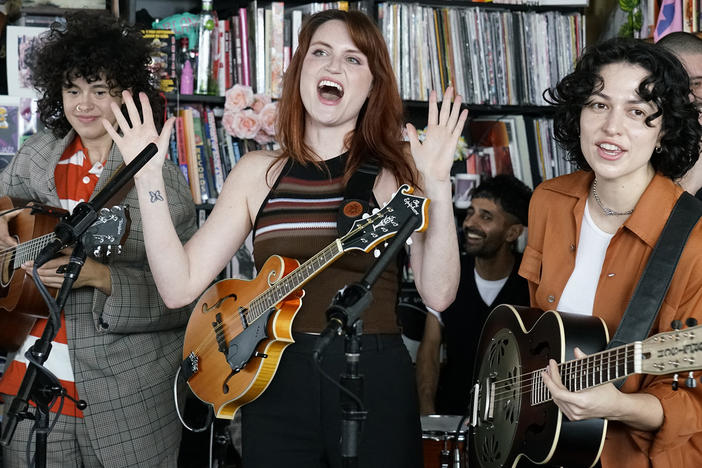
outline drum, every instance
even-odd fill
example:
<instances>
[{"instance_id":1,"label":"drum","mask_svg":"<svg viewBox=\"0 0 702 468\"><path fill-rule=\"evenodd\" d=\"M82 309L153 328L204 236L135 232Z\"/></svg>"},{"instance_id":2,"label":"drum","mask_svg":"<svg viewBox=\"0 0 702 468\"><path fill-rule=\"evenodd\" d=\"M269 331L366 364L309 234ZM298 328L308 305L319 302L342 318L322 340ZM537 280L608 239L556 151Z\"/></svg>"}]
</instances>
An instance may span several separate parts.
<instances>
[{"instance_id":1,"label":"drum","mask_svg":"<svg viewBox=\"0 0 702 468\"><path fill-rule=\"evenodd\" d=\"M463 423L460 429L457 427L463 417L450 415L429 415L421 417L423 456L424 468L467 468L466 437L469 426L468 419Z\"/></svg>"}]
</instances>

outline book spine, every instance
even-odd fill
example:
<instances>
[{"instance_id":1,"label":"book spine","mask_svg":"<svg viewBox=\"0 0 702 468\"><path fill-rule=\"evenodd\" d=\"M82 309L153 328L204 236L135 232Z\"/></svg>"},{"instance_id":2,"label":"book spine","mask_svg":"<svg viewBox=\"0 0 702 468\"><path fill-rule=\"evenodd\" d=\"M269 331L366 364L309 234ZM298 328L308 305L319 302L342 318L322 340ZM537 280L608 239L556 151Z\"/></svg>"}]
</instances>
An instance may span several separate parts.
<instances>
[{"instance_id":1,"label":"book spine","mask_svg":"<svg viewBox=\"0 0 702 468\"><path fill-rule=\"evenodd\" d=\"M282 91L282 83L284 64L284 2L273 2L271 5L271 22L272 26L271 37L271 49L270 74L271 96L274 98L279 98Z\"/></svg>"},{"instance_id":2,"label":"book spine","mask_svg":"<svg viewBox=\"0 0 702 468\"><path fill-rule=\"evenodd\" d=\"M175 131L177 148L177 152L178 158L177 163L186 180L189 181L187 158L185 143L184 129L183 124L183 116L177 116L175 120Z\"/></svg>"},{"instance_id":3,"label":"book spine","mask_svg":"<svg viewBox=\"0 0 702 468\"><path fill-rule=\"evenodd\" d=\"M250 57L248 49L248 21L247 17L248 13L246 8L240 8L238 17L239 19L238 36L240 51L240 60L242 73L240 77L240 84L247 86L251 86L251 80Z\"/></svg>"},{"instance_id":4,"label":"book spine","mask_svg":"<svg viewBox=\"0 0 702 468\"><path fill-rule=\"evenodd\" d=\"M256 8L254 22L255 20L255 28L253 33L255 44L255 55L255 66L254 72L255 74L255 91L258 93L266 93L266 52L265 29L265 8Z\"/></svg>"},{"instance_id":5,"label":"book spine","mask_svg":"<svg viewBox=\"0 0 702 468\"><path fill-rule=\"evenodd\" d=\"M208 132L207 131L211 151L214 171L214 177L215 187L218 194L221 193L224 183L224 175L219 147L219 143L217 133L216 122L214 112L212 109L208 109L204 112L207 118Z\"/></svg>"}]
</instances>

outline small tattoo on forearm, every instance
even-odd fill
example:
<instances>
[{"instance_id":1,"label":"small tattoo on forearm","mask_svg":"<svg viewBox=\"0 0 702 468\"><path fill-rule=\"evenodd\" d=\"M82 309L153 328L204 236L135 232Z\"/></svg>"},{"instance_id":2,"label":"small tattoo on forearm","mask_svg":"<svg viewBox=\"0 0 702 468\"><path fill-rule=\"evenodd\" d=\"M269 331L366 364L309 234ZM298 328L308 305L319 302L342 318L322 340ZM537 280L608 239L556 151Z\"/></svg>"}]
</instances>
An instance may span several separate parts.
<instances>
[{"instance_id":1,"label":"small tattoo on forearm","mask_svg":"<svg viewBox=\"0 0 702 468\"><path fill-rule=\"evenodd\" d=\"M150 201L152 203L154 203L158 201L164 201L164 199L159 190L155 191L149 191Z\"/></svg>"}]
</instances>

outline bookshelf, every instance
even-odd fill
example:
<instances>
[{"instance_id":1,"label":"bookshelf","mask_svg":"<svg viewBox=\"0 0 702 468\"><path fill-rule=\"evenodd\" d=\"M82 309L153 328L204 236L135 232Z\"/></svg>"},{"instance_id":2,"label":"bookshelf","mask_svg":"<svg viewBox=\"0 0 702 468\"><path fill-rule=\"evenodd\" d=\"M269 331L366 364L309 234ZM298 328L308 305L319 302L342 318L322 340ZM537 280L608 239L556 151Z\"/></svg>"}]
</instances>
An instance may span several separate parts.
<instances>
[{"instance_id":1,"label":"bookshelf","mask_svg":"<svg viewBox=\"0 0 702 468\"><path fill-rule=\"evenodd\" d=\"M456 86L470 112L464 136L472 152L483 152L481 141L476 141L470 130L471 120L494 118L496 126L507 117L524 120L530 134L528 140L522 135L521 145L512 141L512 150L528 151L531 158L528 167L514 168L515 174L531 173L531 185L536 185L540 180L560 174L567 167L557 163L563 156L549 138L551 109L543 99L542 92L570 70L585 42L587 1L573 0L576 4L564 5L552 0L533 0L519 4L427 0L415 3L371 1L355 2L373 16L386 39L405 107L406 120L422 126L426 120L428 92L432 89L443 90L450 82ZM162 18L181 12L199 13L200 0L119 0L119 15L133 22L146 11L154 18ZM170 91L166 96L170 107L196 106L220 108L225 104L223 96L185 95ZM220 19L236 15L241 7L250 9L251 1L214 0L214 7ZM311 1L285 1L285 11L301 9ZM513 163L528 164L524 155L514 155ZM255 32L249 30L253 47L257 51L265 48L256 45ZM250 82L256 92L261 82L251 75ZM270 2L258 1L257 7L269 8ZM454 169L462 173L464 167L459 161ZM422 64L411 62L420 59Z\"/></svg>"}]
</instances>

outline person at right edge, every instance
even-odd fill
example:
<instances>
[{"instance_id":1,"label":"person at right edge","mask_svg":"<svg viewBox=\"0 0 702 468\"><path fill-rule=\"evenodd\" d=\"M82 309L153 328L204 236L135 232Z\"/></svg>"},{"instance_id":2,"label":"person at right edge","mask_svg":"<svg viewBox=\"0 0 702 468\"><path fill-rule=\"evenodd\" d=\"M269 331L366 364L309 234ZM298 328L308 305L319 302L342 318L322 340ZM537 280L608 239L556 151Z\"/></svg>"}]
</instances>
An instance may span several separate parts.
<instances>
[{"instance_id":1,"label":"person at right edge","mask_svg":"<svg viewBox=\"0 0 702 468\"><path fill-rule=\"evenodd\" d=\"M691 97L697 105L698 109L702 110L702 39L691 33L679 31L668 34L662 37L656 44L665 48L671 52L680 60L687 72L690 80L690 85ZM686 190L702 200L702 162L699 158L697 163L678 180L678 183ZM702 123L702 114L700 118Z\"/></svg>"},{"instance_id":2,"label":"person at right edge","mask_svg":"<svg viewBox=\"0 0 702 468\"><path fill-rule=\"evenodd\" d=\"M695 104L691 102L688 75L680 62L669 51L644 41L618 38L588 47L573 71L545 94L555 108L555 138L581 170L544 182L535 189L530 205L528 240L519 273L529 281L531 306L589 315L603 319L611 338L619 324L664 225L683 189L674 182L698 160L701 129ZM683 382L677 390L673 389L673 375L631 375L619 389L610 383L575 392L568 391L561 381L556 362L552 360L541 376L554 402L570 421L605 417L609 422L600 462L604 468L650 467L661 468L702 467L702 385L687 387ZM673 320L702 319L702 225L697 221L679 260L670 287L654 320L651 334L670 330ZM576 359L585 355L576 347Z\"/></svg>"},{"instance_id":3,"label":"person at right edge","mask_svg":"<svg viewBox=\"0 0 702 468\"><path fill-rule=\"evenodd\" d=\"M453 302L459 279L458 241L454 225L450 175L454 152L468 114L448 87L439 110L436 92L430 93L426 138L420 142L414 125L406 125L409 143L402 143L402 104L383 37L371 18L358 11L327 10L308 17L299 34L299 46L285 75L277 125L280 150L249 152L232 168L220 197L203 227L184 246L175 234L163 195L162 165L173 121L169 120L160 136L153 126L144 95L139 96L145 119L139 119L130 93L124 93L131 126L117 106L112 106L123 135L105 125L128 162L150 141L158 141L159 153L134 177L144 218L145 240L152 270L162 297L171 306L187 304L199 295L231 258L252 230L257 271L273 253L304 262L338 238L336 218L349 177L361 163L374 161L380 168L368 205L379 207L406 181L430 200L427 231L412 234L411 260L418 291L426 305L441 310ZM242 408L242 454L244 467L341 467L339 389L321 375L313 364L314 347L327 323L325 312L338 289L360 280L375 261L372 254L355 251L347 253L304 285L303 303L292 325L294 342L285 350L273 379L260 397ZM420 422L413 368L396 322L397 270L390 266L373 286L373 302L364 312L359 372L364 375L364 403L368 412L358 446L358 467L415 468L422 466ZM336 338L325 351L321 365L329 376L337 379L345 368L343 338Z\"/></svg>"}]
</instances>

